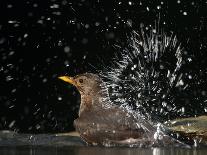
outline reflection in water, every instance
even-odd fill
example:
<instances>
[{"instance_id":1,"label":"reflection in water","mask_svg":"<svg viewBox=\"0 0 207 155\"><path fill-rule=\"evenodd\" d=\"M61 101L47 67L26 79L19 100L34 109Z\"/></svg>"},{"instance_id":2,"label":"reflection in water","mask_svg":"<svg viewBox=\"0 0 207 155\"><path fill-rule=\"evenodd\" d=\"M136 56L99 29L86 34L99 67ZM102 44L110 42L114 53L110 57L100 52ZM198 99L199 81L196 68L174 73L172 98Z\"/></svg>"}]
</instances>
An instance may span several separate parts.
<instances>
[{"instance_id":1,"label":"reflection in water","mask_svg":"<svg viewBox=\"0 0 207 155\"><path fill-rule=\"evenodd\" d=\"M205 155L207 151L207 149L205 148L193 149L173 148L148 148L150 149L142 148L116 148L96 147L70 147L72 146L64 147L60 147L55 146L57 147L0 147L0 154L3 155L42 155L40 154L49 155L84 155L91 155L95 154L102 155L106 155L110 154L117 155Z\"/></svg>"},{"instance_id":2,"label":"reflection in water","mask_svg":"<svg viewBox=\"0 0 207 155\"><path fill-rule=\"evenodd\" d=\"M154 148L153 151L153 155L160 155L161 153L159 148Z\"/></svg>"},{"instance_id":3,"label":"reflection in water","mask_svg":"<svg viewBox=\"0 0 207 155\"><path fill-rule=\"evenodd\" d=\"M3 146L11 147L18 146L83 146L84 144L84 143L80 138L80 137L75 136L71 136L67 134L20 134L10 131L0 131L0 147Z\"/></svg>"}]
</instances>

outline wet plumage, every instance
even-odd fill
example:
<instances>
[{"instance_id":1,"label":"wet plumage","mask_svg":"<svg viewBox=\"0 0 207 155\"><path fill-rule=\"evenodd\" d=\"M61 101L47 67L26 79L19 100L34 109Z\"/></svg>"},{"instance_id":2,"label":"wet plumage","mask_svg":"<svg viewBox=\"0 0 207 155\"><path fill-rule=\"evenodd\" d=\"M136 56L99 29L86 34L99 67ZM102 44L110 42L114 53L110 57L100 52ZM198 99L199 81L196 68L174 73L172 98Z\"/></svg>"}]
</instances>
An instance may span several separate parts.
<instances>
[{"instance_id":1,"label":"wet plumage","mask_svg":"<svg viewBox=\"0 0 207 155\"><path fill-rule=\"evenodd\" d=\"M81 95L81 103L79 113L79 117L74 121L74 125L76 129L80 134L84 141L90 144L124 144L135 144L142 139L148 139L146 141L150 142L149 138L153 136L149 134L152 134L155 130L153 126L148 122L144 120L138 120L130 113L123 108L119 106L111 104L108 96L108 92L104 85L103 81L97 75L89 73L84 74L73 77L62 76L61 79L74 85L79 91Z\"/></svg>"}]
</instances>

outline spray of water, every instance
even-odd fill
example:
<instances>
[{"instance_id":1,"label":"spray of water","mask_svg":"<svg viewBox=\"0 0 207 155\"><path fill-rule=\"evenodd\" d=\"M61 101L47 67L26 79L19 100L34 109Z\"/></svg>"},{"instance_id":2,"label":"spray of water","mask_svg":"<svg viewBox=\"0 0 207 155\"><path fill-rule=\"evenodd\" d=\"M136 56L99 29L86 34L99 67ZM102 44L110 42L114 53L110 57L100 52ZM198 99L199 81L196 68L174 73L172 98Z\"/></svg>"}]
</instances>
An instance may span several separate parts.
<instances>
[{"instance_id":1,"label":"spray of water","mask_svg":"<svg viewBox=\"0 0 207 155\"><path fill-rule=\"evenodd\" d=\"M105 71L100 72L100 76L105 80L104 84L109 92L109 97L111 101L106 103L116 104L123 107L137 119L140 126L148 132L150 138L154 134L154 139L160 139L160 132L159 128L160 122L165 120L161 119L164 114L166 116L173 111L178 113L176 105L174 102L174 90L178 88L184 90L186 86L183 81L181 68L183 63L183 49L176 36L172 33L168 34L158 28L153 28L146 30L142 25L139 32L133 31L128 39L128 46L121 50L117 54L116 59L112 62L111 67L107 66ZM159 126L153 131L148 131L154 125L154 127Z\"/></svg>"},{"instance_id":2,"label":"spray of water","mask_svg":"<svg viewBox=\"0 0 207 155\"><path fill-rule=\"evenodd\" d=\"M135 111L135 115L143 116L151 120L151 116L156 115L156 113L162 113L166 114L172 111L177 107L173 107L173 90L177 87L185 87L182 78L182 74L180 71L182 64L182 54L183 50L175 35L173 34L167 34L163 31L158 29L159 28L146 30L142 26L139 32L133 31L128 39L129 46L119 52L117 57L111 66L104 71L100 73L101 77L104 79L106 87L109 91L110 98L113 104L118 104L118 105L126 107L131 110Z\"/></svg>"}]
</instances>

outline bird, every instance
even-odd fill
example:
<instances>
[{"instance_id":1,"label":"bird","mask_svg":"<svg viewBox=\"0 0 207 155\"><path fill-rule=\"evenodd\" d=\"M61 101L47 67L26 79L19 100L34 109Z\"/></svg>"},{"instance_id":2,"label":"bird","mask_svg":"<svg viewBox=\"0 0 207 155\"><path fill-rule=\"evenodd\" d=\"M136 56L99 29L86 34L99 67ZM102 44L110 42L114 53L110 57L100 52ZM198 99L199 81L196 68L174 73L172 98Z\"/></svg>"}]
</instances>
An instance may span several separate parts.
<instances>
[{"instance_id":1,"label":"bird","mask_svg":"<svg viewBox=\"0 0 207 155\"><path fill-rule=\"evenodd\" d=\"M92 73L83 73L73 77L67 76L59 76L58 78L76 87L79 92L81 96L81 100L78 117L74 122L74 126L76 130L80 135L80 136L87 144L92 145L143 145L144 143L148 144L152 142L153 135L156 131L155 127L151 123L147 121L142 118L137 119L133 114L128 112L125 108L111 103L108 93L108 91L104 84L103 80L97 75Z\"/></svg>"},{"instance_id":2,"label":"bird","mask_svg":"<svg viewBox=\"0 0 207 155\"><path fill-rule=\"evenodd\" d=\"M118 146L167 146L171 145L176 144L187 146L195 145L196 140L203 144L206 144L206 132L206 126L201 128L201 125L206 123L198 123L201 122L206 122L207 116L197 117L198 118L177 119L166 122L162 124L159 123L158 127L148 120L141 117L137 118L125 108L112 103L110 99L108 90L105 85L102 79L98 75L91 73L83 73L73 77L67 76L59 76L58 78L76 87L79 92L81 96L81 102L79 110L78 118L74 120L74 126L76 130L79 134L83 141L84 141L89 145ZM193 121L193 124L188 124ZM197 122L197 125L194 123Z\"/></svg>"},{"instance_id":3,"label":"bird","mask_svg":"<svg viewBox=\"0 0 207 155\"><path fill-rule=\"evenodd\" d=\"M128 40L127 46L120 49L119 53L110 64L110 66L104 66L103 70L98 74L90 73L85 73L77 75L73 77L65 76L59 76L60 79L75 86L80 93L81 97L81 102L79 112L79 117L73 122L76 129L80 134L81 138L88 144L101 144L106 145L110 143L123 145L140 144L140 140L149 144L160 143L160 139L165 144L170 144L177 142L194 145L195 141L201 141L196 137L201 137L206 142L207 128L200 125L204 123L197 123L195 126L189 123L184 117L190 117L195 116L199 111L199 115L206 114L205 105L206 97L194 95L197 90L191 90L195 87L186 81L186 74L191 80L192 76L191 73L183 72L185 69L184 64L187 65L191 62L185 61L185 48L181 44L174 33L166 33L158 27L153 27L145 29L145 25L141 25L139 32L133 31ZM188 118L194 122L201 122L203 117L199 118ZM204 120L207 121L206 115ZM163 122L170 121L166 124ZM199 107L195 109L191 107ZM174 120L179 117L181 119ZM175 121L179 123L174 124Z\"/></svg>"}]
</instances>

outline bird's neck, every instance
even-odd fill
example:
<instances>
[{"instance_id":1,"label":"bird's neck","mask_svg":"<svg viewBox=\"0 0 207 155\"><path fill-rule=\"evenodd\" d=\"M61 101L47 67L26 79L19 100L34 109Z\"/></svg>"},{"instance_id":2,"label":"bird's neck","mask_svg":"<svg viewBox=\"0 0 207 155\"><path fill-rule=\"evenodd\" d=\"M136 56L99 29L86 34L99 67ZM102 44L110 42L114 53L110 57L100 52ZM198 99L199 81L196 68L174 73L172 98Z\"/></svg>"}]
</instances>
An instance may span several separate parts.
<instances>
[{"instance_id":1,"label":"bird's neck","mask_svg":"<svg viewBox=\"0 0 207 155\"><path fill-rule=\"evenodd\" d=\"M81 102L79 112L79 116L80 116L82 112L89 112L97 109L102 110L100 109L105 108L110 101L108 94L108 92L107 91L103 91L103 89L97 92L94 92L92 91L87 94L81 94Z\"/></svg>"}]
</instances>

